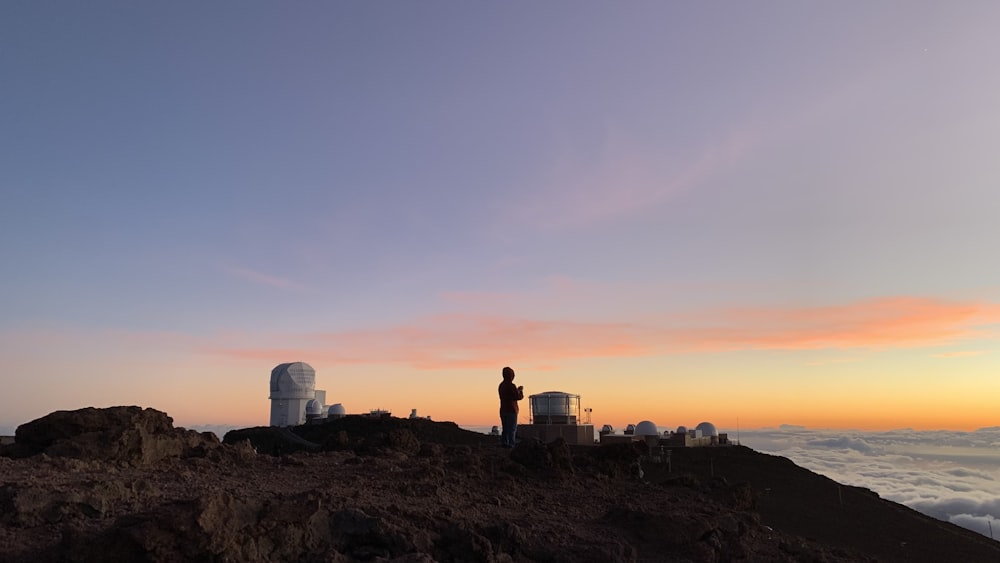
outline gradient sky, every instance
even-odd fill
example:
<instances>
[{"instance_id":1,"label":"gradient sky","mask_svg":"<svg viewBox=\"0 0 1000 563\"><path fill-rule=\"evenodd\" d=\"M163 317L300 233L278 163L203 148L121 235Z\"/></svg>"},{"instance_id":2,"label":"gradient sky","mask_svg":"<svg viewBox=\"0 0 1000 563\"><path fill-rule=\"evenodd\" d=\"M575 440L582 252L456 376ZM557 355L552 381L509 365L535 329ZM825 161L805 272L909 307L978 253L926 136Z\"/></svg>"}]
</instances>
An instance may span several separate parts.
<instances>
[{"instance_id":1,"label":"gradient sky","mask_svg":"<svg viewBox=\"0 0 1000 563\"><path fill-rule=\"evenodd\" d=\"M268 373L278 362L307 361L317 370L318 387L353 413L383 408L469 424L498 424L496 390L502 366L513 366L528 394L551 390L579 393L598 425L652 420L664 427L710 420L721 428L796 425L832 428L974 429L998 424L1000 337L1000 72L1000 4L993 1L948 3L903 1L843 3L359 2L281 4L272 2L3 2L0 13L0 425L9 428L57 409L135 404L166 410L181 425L268 423Z\"/></svg>"}]
</instances>

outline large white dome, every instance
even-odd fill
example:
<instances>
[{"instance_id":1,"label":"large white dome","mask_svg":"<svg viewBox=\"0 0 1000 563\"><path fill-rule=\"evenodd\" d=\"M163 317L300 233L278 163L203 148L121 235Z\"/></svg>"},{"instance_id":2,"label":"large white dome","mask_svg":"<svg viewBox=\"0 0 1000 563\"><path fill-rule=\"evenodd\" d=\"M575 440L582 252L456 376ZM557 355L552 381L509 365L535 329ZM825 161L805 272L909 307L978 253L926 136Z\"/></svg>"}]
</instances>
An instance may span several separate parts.
<instances>
[{"instance_id":1,"label":"large white dome","mask_svg":"<svg viewBox=\"0 0 1000 563\"><path fill-rule=\"evenodd\" d=\"M638 423L635 428L634 435L639 436L658 436L659 432L655 423L651 421L645 420Z\"/></svg>"},{"instance_id":2,"label":"large white dome","mask_svg":"<svg viewBox=\"0 0 1000 563\"><path fill-rule=\"evenodd\" d=\"M330 406L328 410L328 416L333 417L341 417L346 415L346 410L344 406L340 403L335 404Z\"/></svg>"},{"instance_id":3,"label":"large white dome","mask_svg":"<svg viewBox=\"0 0 1000 563\"><path fill-rule=\"evenodd\" d=\"M718 433L713 423L707 422L702 422L697 425L696 429L702 432L702 436L711 437L717 437Z\"/></svg>"},{"instance_id":4,"label":"large white dome","mask_svg":"<svg viewBox=\"0 0 1000 563\"><path fill-rule=\"evenodd\" d=\"M271 372L270 387L270 399L313 399L315 395L315 369L303 362L294 362L277 365Z\"/></svg>"}]
</instances>

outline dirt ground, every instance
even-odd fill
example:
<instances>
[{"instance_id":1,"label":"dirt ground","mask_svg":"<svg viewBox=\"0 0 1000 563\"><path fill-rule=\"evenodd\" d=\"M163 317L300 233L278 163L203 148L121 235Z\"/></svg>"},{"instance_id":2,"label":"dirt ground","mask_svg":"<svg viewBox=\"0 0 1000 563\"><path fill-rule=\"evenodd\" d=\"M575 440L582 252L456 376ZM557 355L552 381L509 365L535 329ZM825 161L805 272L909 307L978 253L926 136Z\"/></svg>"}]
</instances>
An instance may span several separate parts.
<instances>
[{"instance_id":1,"label":"dirt ground","mask_svg":"<svg viewBox=\"0 0 1000 563\"><path fill-rule=\"evenodd\" d=\"M35 432L35 443L6 448L0 458L0 561L639 561L1000 561L1000 544L949 524L932 520L861 489L843 487L781 459L738 447L673 452L670 463L652 461L644 446L586 447L522 442L512 450L497 447L494 438L462 430L450 423L352 417L333 423L282 431L268 427L231 432L222 443L144 420L148 408L109 431L92 425L79 432L54 424ZM89 456L85 448L66 446L72 443L117 442ZM185 446L175 456L149 453L172 451L180 435Z\"/></svg>"}]
</instances>

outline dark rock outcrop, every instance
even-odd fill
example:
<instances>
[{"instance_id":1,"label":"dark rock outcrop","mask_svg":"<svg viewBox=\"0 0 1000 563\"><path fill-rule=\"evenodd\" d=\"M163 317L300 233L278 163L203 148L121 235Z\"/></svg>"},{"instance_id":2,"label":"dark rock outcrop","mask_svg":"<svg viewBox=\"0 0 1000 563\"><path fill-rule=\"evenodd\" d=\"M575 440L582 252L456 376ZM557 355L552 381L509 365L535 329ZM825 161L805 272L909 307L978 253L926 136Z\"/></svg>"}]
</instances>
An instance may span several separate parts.
<instances>
[{"instance_id":1,"label":"dark rock outcrop","mask_svg":"<svg viewBox=\"0 0 1000 563\"><path fill-rule=\"evenodd\" d=\"M121 406L101 409L90 407L72 411L57 411L18 427L15 433L15 444L6 451L12 457L25 457L42 454L55 457L116 462L138 466L150 465L166 458L188 456L202 456L219 445L219 440L214 434L197 432L173 427L172 418L160 411L133 406Z\"/></svg>"}]
</instances>

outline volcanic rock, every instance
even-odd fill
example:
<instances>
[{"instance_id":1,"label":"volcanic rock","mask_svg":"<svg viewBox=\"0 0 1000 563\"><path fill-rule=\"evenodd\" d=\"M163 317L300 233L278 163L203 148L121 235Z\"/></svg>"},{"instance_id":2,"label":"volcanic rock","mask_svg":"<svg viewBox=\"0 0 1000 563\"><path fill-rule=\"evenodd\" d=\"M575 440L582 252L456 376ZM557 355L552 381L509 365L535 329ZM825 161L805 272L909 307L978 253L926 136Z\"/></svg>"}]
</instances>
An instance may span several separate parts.
<instances>
[{"instance_id":1,"label":"volcanic rock","mask_svg":"<svg viewBox=\"0 0 1000 563\"><path fill-rule=\"evenodd\" d=\"M169 457L205 455L207 451L219 447L219 440L214 434L197 432L173 427L171 417L160 411L133 406L122 406L102 409L90 407L72 411L57 411L18 427L15 433L15 443L9 450L16 458L42 454L57 457L115 462L139 466L148 465Z\"/></svg>"},{"instance_id":2,"label":"volcanic rock","mask_svg":"<svg viewBox=\"0 0 1000 563\"><path fill-rule=\"evenodd\" d=\"M75 562L109 561L328 562L381 561L591 562L992 561L1000 560L1000 544L975 533L924 516L863 489L842 486L782 459L740 447L675 449L670 456L652 455L644 446L573 446L524 441L512 450L497 447L495 438L459 429L452 424L401 419L357 417L286 429L252 429L230 432L222 444L179 447L164 446L191 435L173 427L162 412L118 408L70 417L54 412L45 432L36 424L20 432L19 457L0 457L0 561ZM94 445L95 434L116 443L86 457L52 457L58 453Z\"/></svg>"}]
</instances>

